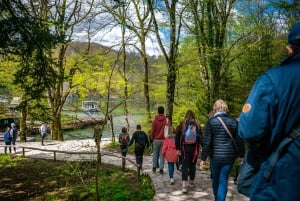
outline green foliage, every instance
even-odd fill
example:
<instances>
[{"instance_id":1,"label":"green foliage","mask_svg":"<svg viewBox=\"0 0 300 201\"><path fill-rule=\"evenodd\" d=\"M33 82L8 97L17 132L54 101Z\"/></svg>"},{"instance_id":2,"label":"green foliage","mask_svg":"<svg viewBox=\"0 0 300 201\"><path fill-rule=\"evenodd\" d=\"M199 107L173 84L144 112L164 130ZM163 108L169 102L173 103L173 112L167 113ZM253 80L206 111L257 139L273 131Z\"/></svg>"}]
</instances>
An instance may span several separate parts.
<instances>
[{"instance_id":1,"label":"green foliage","mask_svg":"<svg viewBox=\"0 0 300 201\"><path fill-rule=\"evenodd\" d=\"M36 159L27 159L19 157L12 158L8 155L0 154L0 172L2 176L0 183L2 189L11 189L11 186L16 186L15 192L23 192L25 193L1 194L2 198L17 200L27 200L31 199L42 200L63 200L86 201L95 201L95 186L96 162L92 161L88 162L52 161ZM152 187L152 183L149 176L142 176L137 181L136 172L126 169L124 170L116 166L101 164L100 171L98 176L100 180L99 185L99 194L102 200L106 201L123 200L152 200L155 192ZM4 196L12 196L9 198Z\"/></svg>"}]
</instances>

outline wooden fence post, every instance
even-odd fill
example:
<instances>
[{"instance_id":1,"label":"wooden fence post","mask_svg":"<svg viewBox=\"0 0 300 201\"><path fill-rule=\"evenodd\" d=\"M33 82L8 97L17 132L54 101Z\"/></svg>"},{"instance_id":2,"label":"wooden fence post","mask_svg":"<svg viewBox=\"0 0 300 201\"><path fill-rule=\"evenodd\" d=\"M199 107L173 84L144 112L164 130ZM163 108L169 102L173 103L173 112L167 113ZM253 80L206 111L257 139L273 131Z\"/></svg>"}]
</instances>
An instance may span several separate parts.
<instances>
[{"instance_id":1,"label":"wooden fence post","mask_svg":"<svg viewBox=\"0 0 300 201\"><path fill-rule=\"evenodd\" d=\"M122 167L124 170L125 166L126 161L124 157L122 157Z\"/></svg>"}]
</instances>

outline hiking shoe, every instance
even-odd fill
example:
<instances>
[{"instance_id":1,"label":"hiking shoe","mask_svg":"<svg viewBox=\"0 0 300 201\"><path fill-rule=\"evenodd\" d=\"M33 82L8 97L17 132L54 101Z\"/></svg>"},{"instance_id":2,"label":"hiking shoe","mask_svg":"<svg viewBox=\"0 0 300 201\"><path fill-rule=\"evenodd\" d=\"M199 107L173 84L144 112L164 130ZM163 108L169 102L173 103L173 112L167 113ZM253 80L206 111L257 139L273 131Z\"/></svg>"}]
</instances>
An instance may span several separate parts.
<instances>
[{"instance_id":1,"label":"hiking shoe","mask_svg":"<svg viewBox=\"0 0 300 201\"><path fill-rule=\"evenodd\" d=\"M187 193L187 188L186 187L182 187L182 193Z\"/></svg>"},{"instance_id":2,"label":"hiking shoe","mask_svg":"<svg viewBox=\"0 0 300 201\"><path fill-rule=\"evenodd\" d=\"M189 181L189 186L192 187L194 187L194 181L192 180Z\"/></svg>"},{"instance_id":3,"label":"hiking shoe","mask_svg":"<svg viewBox=\"0 0 300 201\"><path fill-rule=\"evenodd\" d=\"M174 183L174 179L172 177L170 180L170 184L173 185Z\"/></svg>"},{"instance_id":4,"label":"hiking shoe","mask_svg":"<svg viewBox=\"0 0 300 201\"><path fill-rule=\"evenodd\" d=\"M159 172L162 176L164 173L162 169L160 169Z\"/></svg>"},{"instance_id":5,"label":"hiking shoe","mask_svg":"<svg viewBox=\"0 0 300 201\"><path fill-rule=\"evenodd\" d=\"M156 168L152 168L153 175L155 172L156 174Z\"/></svg>"}]
</instances>

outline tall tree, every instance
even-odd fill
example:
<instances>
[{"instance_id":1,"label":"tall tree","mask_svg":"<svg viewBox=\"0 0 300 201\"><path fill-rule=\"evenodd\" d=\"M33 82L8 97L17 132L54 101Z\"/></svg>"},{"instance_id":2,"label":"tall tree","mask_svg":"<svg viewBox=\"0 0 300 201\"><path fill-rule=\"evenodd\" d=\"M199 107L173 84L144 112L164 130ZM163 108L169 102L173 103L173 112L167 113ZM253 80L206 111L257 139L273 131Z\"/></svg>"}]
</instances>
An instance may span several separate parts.
<instances>
[{"instance_id":1,"label":"tall tree","mask_svg":"<svg viewBox=\"0 0 300 201\"><path fill-rule=\"evenodd\" d=\"M171 121L172 121L174 102L174 98L176 82L176 75L178 67L177 62L179 42L181 35L182 22L182 18L185 7L181 7L178 5L179 1L177 0L170 0L172 1L165 0L162 2L154 0L148 0L149 9L152 16L153 22L154 31L161 50L166 61L167 67L167 81L166 114ZM167 39L165 42L163 39L160 31L159 20L156 18L161 14L168 20L167 25ZM166 41L168 41L168 45L164 45Z\"/></svg>"},{"instance_id":2,"label":"tall tree","mask_svg":"<svg viewBox=\"0 0 300 201\"><path fill-rule=\"evenodd\" d=\"M74 87L73 82L73 76L79 69L77 64L70 66L66 66L66 52L69 45L72 40L73 33L75 28L88 17L93 5L93 0L85 3L79 0L72 1L62 0L64 1L56 0L52 2L44 1L43 5L40 9L36 9L36 5L32 1L32 10L46 22L43 27L49 26L46 29L51 32L52 31L64 41L56 45L55 54L48 52L47 55L51 60L52 64L47 66L56 74L54 80L51 80L51 85L46 88L52 116L52 139L57 140L63 140L63 137L61 121L61 112L65 102L72 88ZM65 87L65 83L68 83L68 88ZM83 54L83 58L82 62L85 56ZM89 46L87 48L88 51Z\"/></svg>"},{"instance_id":3,"label":"tall tree","mask_svg":"<svg viewBox=\"0 0 300 201\"><path fill-rule=\"evenodd\" d=\"M149 85L149 63L147 55L146 41L151 27L151 16L149 12L149 9L146 2L139 0L132 1L115 1L114 5L104 3L102 4L107 12L111 14L119 26L122 26L122 31L123 35L127 37L126 40L126 45L130 50L132 45L136 49L141 56L141 60L143 64L144 72L143 87L144 91L145 105L146 117L147 121L151 120L150 104Z\"/></svg>"},{"instance_id":4,"label":"tall tree","mask_svg":"<svg viewBox=\"0 0 300 201\"><path fill-rule=\"evenodd\" d=\"M220 86L226 86L222 80L225 81L226 73L229 67L227 58L230 48L227 49L227 33L229 29L229 22L234 6L235 0L188 0L188 7L192 21L185 21L185 24L191 34L195 36L196 45L198 56L198 63L202 78L202 81L205 85L205 98L206 100L204 104L207 113L209 112L213 101L220 98Z\"/></svg>"}]
</instances>

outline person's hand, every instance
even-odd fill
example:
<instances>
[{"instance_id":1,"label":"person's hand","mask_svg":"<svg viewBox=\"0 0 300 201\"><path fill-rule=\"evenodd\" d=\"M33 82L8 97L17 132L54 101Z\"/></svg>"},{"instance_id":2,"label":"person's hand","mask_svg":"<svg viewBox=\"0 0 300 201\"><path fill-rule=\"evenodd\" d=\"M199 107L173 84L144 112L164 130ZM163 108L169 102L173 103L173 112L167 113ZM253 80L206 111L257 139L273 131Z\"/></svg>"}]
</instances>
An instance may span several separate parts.
<instances>
[{"instance_id":1,"label":"person's hand","mask_svg":"<svg viewBox=\"0 0 300 201\"><path fill-rule=\"evenodd\" d=\"M244 159L245 158L238 157L237 161L238 159L238 164L242 164Z\"/></svg>"},{"instance_id":2,"label":"person's hand","mask_svg":"<svg viewBox=\"0 0 300 201\"><path fill-rule=\"evenodd\" d=\"M180 156L181 154L180 150L177 150L177 155Z\"/></svg>"},{"instance_id":3,"label":"person's hand","mask_svg":"<svg viewBox=\"0 0 300 201\"><path fill-rule=\"evenodd\" d=\"M201 160L199 165L200 169L200 170L204 170L205 168L205 161Z\"/></svg>"}]
</instances>

